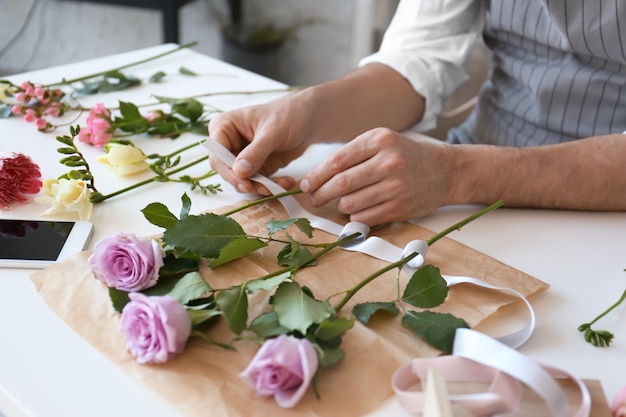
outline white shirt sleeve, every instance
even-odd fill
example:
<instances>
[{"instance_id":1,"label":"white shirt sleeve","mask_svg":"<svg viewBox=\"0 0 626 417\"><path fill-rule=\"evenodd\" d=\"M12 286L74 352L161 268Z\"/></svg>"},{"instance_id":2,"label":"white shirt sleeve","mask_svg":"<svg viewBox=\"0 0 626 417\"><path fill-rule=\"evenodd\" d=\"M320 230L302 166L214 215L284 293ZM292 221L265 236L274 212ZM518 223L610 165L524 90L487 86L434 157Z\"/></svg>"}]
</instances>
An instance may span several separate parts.
<instances>
[{"instance_id":1,"label":"white shirt sleeve","mask_svg":"<svg viewBox=\"0 0 626 417\"><path fill-rule=\"evenodd\" d=\"M426 99L426 108L422 120L412 128L423 132L435 127L437 115L441 112L446 98L468 77L463 65L475 40L483 30L485 18L484 2L480 0L401 0L394 16L385 34L379 51L361 60L359 66L374 62L386 64L404 76L418 93Z\"/></svg>"}]
</instances>

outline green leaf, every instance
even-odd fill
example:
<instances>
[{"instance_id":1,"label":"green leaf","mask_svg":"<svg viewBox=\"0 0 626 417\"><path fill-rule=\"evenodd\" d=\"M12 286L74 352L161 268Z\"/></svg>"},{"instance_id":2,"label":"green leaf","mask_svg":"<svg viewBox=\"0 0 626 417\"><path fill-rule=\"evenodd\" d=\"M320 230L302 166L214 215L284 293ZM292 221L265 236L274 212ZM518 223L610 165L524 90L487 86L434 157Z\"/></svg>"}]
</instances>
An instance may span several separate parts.
<instances>
[{"instance_id":1,"label":"green leaf","mask_svg":"<svg viewBox=\"0 0 626 417\"><path fill-rule=\"evenodd\" d=\"M128 296L128 292L123 291L115 288L109 287L109 296L111 300L113 307L117 313L121 313L124 307L130 300Z\"/></svg>"},{"instance_id":2,"label":"green leaf","mask_svg":"<svg viewBox=\"0 0 626 417\"><path fill-rule=\"evenodd\" d=\"M408 311L402 319L402 324L409 328L415 334L420 337L430 345L439 350L446 353L451 353L452 351L455 333L457 328L470 328L464 319L460 319L448 313L440 313L428 311L419 312L413 311Z\"/></svg>"},{"instance_id":3,"label":"green leaf","mask_svg":"<svg viewBox=\"0 0 626 417\"><path fill-rule=\"evenodd\" d=\"M442 304L447 296L448 292L448 287L438 268L431 265L426 265L414 272L406 287L401 300L416 307L425 308L431 308Z\"/></svg>"},{"instance_id":4,"label":"green leaf","mask_svg":"<svg viewBox=\"0 0 626 417\"><path fill-rule=\"evenodd\" d=\"M323 352L319 356L319 362L320 366L325 367L331 366L337 363L345 357L345 352L341 348L335 347L337 348L320 348L321 352Z\"/></svg>"},{"instance_id":5,"label":"green leaf","mask_svg":"<svg viewBox=\"0 0 626 417\"><path fill-rule=\"evenodd\" d=\"M177 258L172 254L168 254L164 259L164 264L159 271L159 278L160 280L165 278L172 277L176 278L181 276L190 272L197 271L199 268L197 262L193 259Z\"/></svg>"},{"instance_id":6,"label":"green leaf","mask_svg":"<svg viewBox=\"0 0 626 417\"><path fill-rule=\"evenodd\" d=\"M313 236L313 229L311 225L309 220L304 218L291 218L293 219L279 220L271 219L268 223L266 227L270 236L279 231L287 229L290 226L295 224L298 228L298 229L304 233L310 238Z\"/></svg>"},{"instance_id":7,"label":"green leaf","mask_svg":"<svg viewBox=\"0 0 626 417\"><path fill-rule=\"evenodd\" d=\"M317 261L313 257L309 250L300 246L299 242L292 241L292 243L285 245L281 251L277 254L277 261L279 265L289 267L298 265L311 266L316 265ZM307 263L305 262L311 260Z\"/></svg>"},{"instance_id":8,"label":"green leaf","mask_svg":"<svg viewBox=\"0 0 626 417\"><path fill-rule=\"evenodd\" d=\"M234 240L243 237L247 236L240 225L232 218L211 213L207 213L200 215L191 215L178 221L164 232L163 237L163 241L168 245L186 251L190 251L204 258L218 258L221 250Z\"/></svg>"},{"instance_id":9,"label":"green leaf","mask_svg":"<svg viewBox=\"0 0 626 417\"><path fill-rule=\"evenodd\" d=\"M180 216L181 220L187 217L190 211L191 205L191 200L187 194L183 192L182 198L181 196L182 206Z\"/></svg>"},{"instance_id":10,"label":"green leaf","mask_svg":"<svg viewBox=\"0 0 626 417\"><path fill-rule=\"evenodd\" d=\"M60 148L56 148L58 153L70 155L76 153L76 149L68 147L64 147Z\"/></svg>"},{"instance_id":11,"label":"green leaf","mask_svg":"<svg viewBox=\"0 0 626 417\"><path fill-rule=\"evenodd\" d=\"M179 69L179 73L185 75L194 76L198 75L196 73L184 67L180 67Z\"/></svg>"},{"instance_id":12,"label":"green leaf","mask_svg":"<svg viewBox=\"0 0 626 417\"><path fill-rule=\"evenodd\" d=\"M157 83L166 76L166 73L162 71L159 71L149 77L149 82L152 83Z\"/></svg>"},{"instance_id":13,"label":"green leaf","mask_svg":"<svg viewBox=\"0 0 626 417\"><path fill-rule=\"evenodd\" d=\"M211 288L199 272L195 271L187 274L177 281L174 287L168 294L183 304L186 304L190 301L199 298L212 290Z\"/></svg>"},{"instance_id":14,"label":"green leaf","mask_svg":"<svg viewBox=\"0 0 626 417\"><path fill-rule=\"evenodd\" d=\"M367 325L371 316L381 311L385 311L395 316L399 313L399 310L394 302L368 302L355 305L352 312L355 317L363 324Z\"/></svg>"},{"instance_id":15,"label":"green leaf","mask_svg":"<svg viewBox=\"0 0 626 417\"><path fill-rule=\"evenodd\" d=\"M143 209L141 211L146 219L152 224L167 229L174 226L178 222L178 218L172 213L169 210L164 204L156 202L149 204Z\"/></svg>"},{"instance_id":16,"label":"green leaf","mask_svg":"<svg viewBox=\"0 0 626 417\"><path fill-rule=\"evenodd\" d=\"M321 323L325 319L331 316L334 312L331 306L326 302L322 302L313 298L304 292L296 282L283 282L277 289L273 299L274 311L277 313L279 324L291 330L297 330L306 335L309 325Z\"/></svg>"},{"instance_id":17,"label":"green leaf","mask_svg":"<svg viewBox=\"0 0 626 417\"><path fill-rule=\"evenodd\" d=\"M246 328L248 315L247 311L248 307L248 300L243 286L238 286L219 291L216 296L215 301L220 308L224 315L227 323L229 327L235 334L239 334Z\"/></svg>"},{"instance_id":18,"label":"green leaf","mask_svg":"<svg viewBox=\"0 0 626 417\"><path fill-rule=\"evenodd\" d=\"M216 268L235 259L237 259L268 245L267 243L260 240L244 237L233 240L220 250L219 256L212 261L209 265L210 268Z\"/></svg>"},{"instance_id":19,"label":"green leaf","mask_svg":"<svg viewBox=\"0 0 626 417\"><path fill-rule=\"evenodd\" d=\"M291 270L283 273L276 276L264 279L257 279L249 281L245 284L246 290L251 294L256 292L260 290L270 290L274 288L280 284L287 279L291 279L293 274Z\"/></svg>"},{"instance_id":20,"label":"green leaf","mask_svg":"<svg viewBox=\"0 0 626 417\"><path fill-rule=\"evenodd\" d=\"M132 122L140 121L144 120L144 119L136 105L130 102L119 101L119 110L125 121Z\"/></svg>"},{"instance_id":21,"label":"green leaf","mask_svg":"<svg viewBox=\"0 0 626 417\"><path fill-rule=\"evenodd\" d=\"M260 315L252 321L248 329L253 332L258 336L262 338L266 338L288 333L290 331L278 323L278 320L275 312L269 312Z\"/></svg>"},{"instance_id":22,"label":"green leaf","mask_svg":"<svg viewBox=\"0 0 626 417\"><path fill-rule=\"evenodd\" d=\"M222 314L221 310L215 309L199 309L201 310L193 309L187 309L187 312L191 319L193 326L197 326L205 323L209 320Z\"/></svg>"},{"instance_id":23,"label":"green leaf","mask_svg":"<svg viewBox=\"0 0 626 417\"><path fill-rule=\"evenodd\" d=\"M341 338L344 334L354 326L354 319L341 317L331 317L322 321L317 328L314 335L316 340L329 341L337 338Z\"/></svg>"},{"instance_id":24,"label":"green leaf","mask_svg":"<svg viewBox=\"0 0 626 417\"><path fill-rule=\"evenodd\" d=\"M191 121L195 121L202 116L203 112L203 104L195 99L186 99L182 100L178 100L172 104L172 113L176 113L187 118Z\"/></svg>"}]
</instances>

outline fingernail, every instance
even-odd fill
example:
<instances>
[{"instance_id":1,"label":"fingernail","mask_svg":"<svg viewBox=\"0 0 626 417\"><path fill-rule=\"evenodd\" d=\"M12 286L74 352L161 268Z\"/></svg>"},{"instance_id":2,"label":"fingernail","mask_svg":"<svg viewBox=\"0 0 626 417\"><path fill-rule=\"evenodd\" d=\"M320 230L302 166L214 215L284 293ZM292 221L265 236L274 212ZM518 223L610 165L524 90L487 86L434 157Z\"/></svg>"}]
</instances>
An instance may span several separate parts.
<instances>
[{"instance_id":1,"label":"fingernail","mask_svg":"<svg viewBox=\"0 0 626 417\"><path fill-rule=\"evenodd\" d=\"M244 185L240 183L241 184L237 184L237 188L240 192L244 192L244 193L248 192Z\"/></svg>"},{"instance_id":2,"label":"fingernail","mask_svg":"<svg viewBox=\"0 0 626 417\"><path fill-rule=\"evenodd\" d=\"M313 206L317 206L317 203L315 199L312 194L310 195L309 196L309 200L311 205Z\"/></svg>"},{"instance_id":3,"label":"fingernail","mask_svg":"<svg viewBox=\"0 0 626 417\"><path fill-rule=\"evenodd\" d=\"M272 194L269 191L263 187L258 187L257 190L257 194L264 196L268 196Z\"/></svg>"},{"instance_id":4,"label":"fingernail","mask_svg":"<svg viewBox=\"0 0 626 417\"><path fill-rule=\"evenodd\" d=\"M241 174L247 175L248 174L252 172L253 168L252 164L247 160L243 159L239 159L241 160L237 160L233 166L233 170Z\"/></svg>"},{"instance_id":5,"label":"fingernail","mask_svg":"<svg viewBox=\"0 0 626 417\"><path fill-rule=\"evenodd\" d=\"M311 187L310 186L309 181L305 179L300 182L300 189L304 192L309 192Z\"/></svg>"}]
</instances>

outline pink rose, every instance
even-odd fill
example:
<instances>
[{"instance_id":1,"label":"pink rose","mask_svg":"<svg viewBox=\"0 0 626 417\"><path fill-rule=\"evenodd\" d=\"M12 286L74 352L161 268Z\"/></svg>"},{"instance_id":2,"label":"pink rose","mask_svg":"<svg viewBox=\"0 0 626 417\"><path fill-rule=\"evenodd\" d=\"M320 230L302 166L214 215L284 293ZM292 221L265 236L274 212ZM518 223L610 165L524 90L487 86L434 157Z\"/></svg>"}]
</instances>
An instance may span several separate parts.
<instances>
[{"instance_id":1,"label":"pink rose","mask_svg":"<svg viewBox=\"0 0 626 417\"><path fill-rule=\"evenodd\" d=\"M97 103L90 111L86 121L88 127L81 127L78 138L82 142L89 143L97 147L104 147L112 137L112 133L110 131L110 112L106 109L102 103Z\"/></svg>"},{"instance_id":2,"label":"pink rose","mask_svg":"<svg viewBox=\"0 0 626 417\"><path fill-rule=\"evenodd\" d=\"M192 326L191 320L184 306L171 296L155 296L149 297L141 293L129 293L130 300L121 312L120 329L126 340L126 347L139 364L154 364L163 363L182 352L190 335Z\"/></svg>"},{"instance_id":3,"label":"pink rose","mask_svg":"<svg viewBox=\"0 0 626 417\"><path fill-rule=\"evenodd\" d=\"M304 395L318 367L318 357L311 343L306 339L301 339L283 334L273 339L269 339L265 342L247 367L240 375L245 382L256 390L256 394L261 397L274 396L278 405L284 408L294 407Z\"/></svg>"},{"instance_id":4,"label":"pink rose","mask_svg":"<svg viewBox=\"0 0 626 417\"><path fill-rule=\"evenodd\" d=\"M626 386L624 386L618 393L614 399L612 406L612 410L614 417L626 417Z\"/></svg>"},{"instance_id":5,"label":"pink rose","mask_svg":"<svg viewBox=\"0 0 626 417\"><path fill-rule=\"evenodd\" d=\"M115 236L105 238L95 244L94 251L89 258L89 263L96 278L104 282L107 286L129 292L139 291L155 285L159 276L159 270L164 264L163 258L164 254L159 242L154 239L138 238L133 234L120 233Z\"/></svg>"}]
</instances>

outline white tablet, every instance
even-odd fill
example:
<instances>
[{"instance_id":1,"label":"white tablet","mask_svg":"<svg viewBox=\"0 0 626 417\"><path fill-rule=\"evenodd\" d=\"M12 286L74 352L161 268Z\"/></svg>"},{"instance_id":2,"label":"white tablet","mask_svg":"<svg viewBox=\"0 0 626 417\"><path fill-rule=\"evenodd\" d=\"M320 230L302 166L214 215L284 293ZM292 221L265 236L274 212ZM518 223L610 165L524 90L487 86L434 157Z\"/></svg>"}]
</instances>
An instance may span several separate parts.
<instances>
[{"instance_id":1,"label":"white tablet","mask_svg":"<svg viewBox=\"0 0 626 417\"><path fill-rule=\"evenodd\" d=\"M93 226L90 222L82 221L73 222L69 221L16 220L9 219L0 219L0 267L15 268L43 268L85 249L93 232Z\"/></svg>"}]
</instances>

